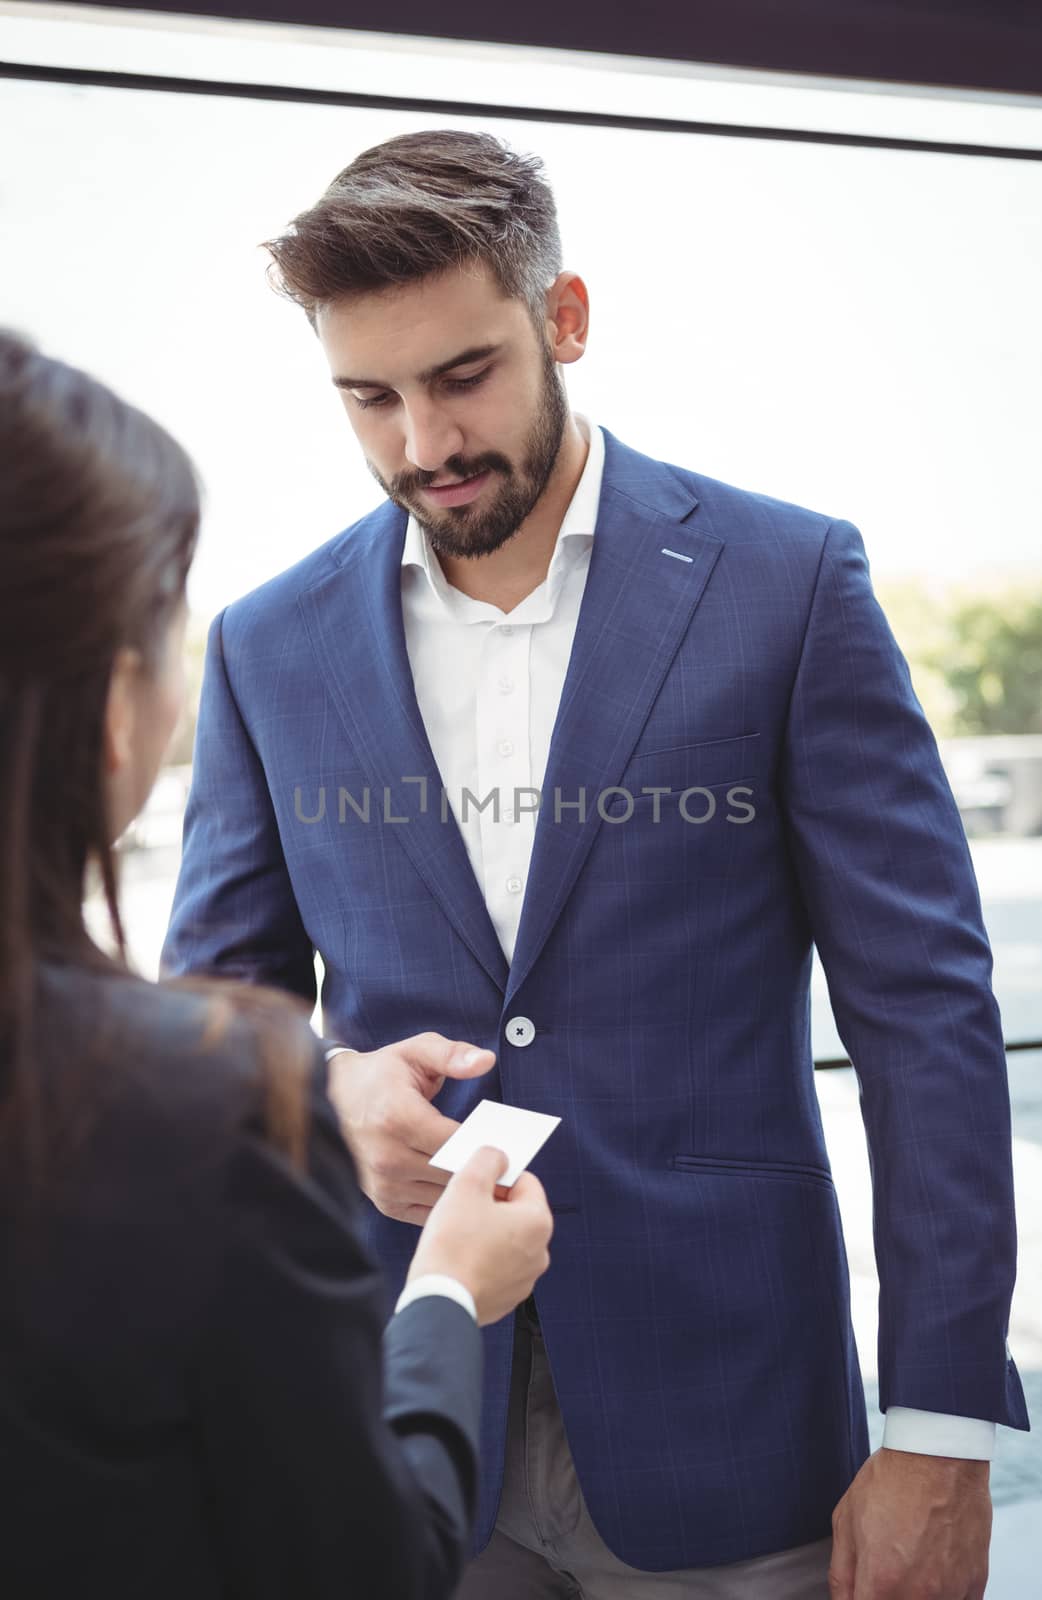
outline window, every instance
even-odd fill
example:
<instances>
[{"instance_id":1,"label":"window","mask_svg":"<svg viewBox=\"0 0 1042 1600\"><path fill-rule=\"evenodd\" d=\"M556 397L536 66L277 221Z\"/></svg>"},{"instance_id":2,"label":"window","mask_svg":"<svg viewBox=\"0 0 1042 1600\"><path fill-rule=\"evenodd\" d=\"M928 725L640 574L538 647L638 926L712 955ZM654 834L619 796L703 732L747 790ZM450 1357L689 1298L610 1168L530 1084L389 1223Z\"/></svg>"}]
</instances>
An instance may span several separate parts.
<instances>
[{"instance_id":1,"label":"window","mask_svg":"<svg viewBox=\"0 0 1042 1600\"><path fill-rule=\"evenodd\" d=\"M548 109L551 119L483 114L475 120L544 158L557 196L567 262L590 283L593 331L587 357L566 372L571 402L647 453L857 522L865 538L877 589L908 657L972 839L1007 1038L1012 1045L1042 1040L1042 532L1037 484L1042 328L1036 313L1042 258L1042 104L1025 99L883 88L498 47L107 14L76 22L44 6L0 7L6 58L42 68L0 88L0 138L19 158L6 167L2 228L6 319L99 375L161 419L191 450L209 487L204 535L191 582L196 664L207 622L223 605L324 542L378 499L303 315L269 291L258 241L275 233L362 149L408 129L472 124L460 102ZM850 1069L818 1075L851 1247L860 1353L869 1380L874 1368L875 1289L864 1146ZM127 856L126 897L132 942L144 970L155 970L173 887L186 773L175 763L162 781ZM1039 1051L1010 1056L1021 1207L1022 1284L1038 1262L1039 1122ZM1042 1306L1021 1289L1011 1341L1039 1406ZM820 1062L842 1057L820 968L814 978L814 1048ZM106 72L171 74L187 81L175 92L88 81ZM677 119L674 128L610 125L623 112L635 119ZM1028 1439L1003 1438L1010 1460L1028 1461ZM364 94L404 97L394 108L361 104ZM454 111L416 109L416 98L454 102ZM242 92L207 93L207 80L240 83Z\"/></svg>"}]
</instances>

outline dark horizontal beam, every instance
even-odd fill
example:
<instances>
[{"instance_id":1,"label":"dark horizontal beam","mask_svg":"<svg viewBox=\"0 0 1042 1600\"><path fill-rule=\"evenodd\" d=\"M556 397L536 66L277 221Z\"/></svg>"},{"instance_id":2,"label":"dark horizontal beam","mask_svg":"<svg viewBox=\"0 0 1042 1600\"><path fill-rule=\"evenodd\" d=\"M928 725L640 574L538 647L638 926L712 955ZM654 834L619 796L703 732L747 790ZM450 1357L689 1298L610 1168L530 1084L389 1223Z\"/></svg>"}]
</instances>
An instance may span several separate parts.
<instances>
[{"instance_id":1,"label":"dark horizontal beam","mask_svg":"<svg viewBox=\"0 0 1042 1600\"><path fill-rule=\"evenodd\" d=\"M967 143L679 119L600 112L362 93L273 84L263 84L111 71L92 68L60 68L40 64L0 62L0 78L40 81L133 90L262 100L304 104L416 112L438 116L464 116L682 134L1003 159L1042 161L1042 148Z\"/></svg>"},{"instance_id":2,"label":"dark horizontal beam","mask_svg":"<svg viewBox=\"0 0 1042 1600\"><path fill-rule=\"evenodd\" d=\"M1033 94L1042 93L1042 46L1038 0L781 0L603 0L595 7L562 5L559 0L524 0L524 4L494 6L478 0L350 0L244 0L236 5L202 0L108 0L113 7L148 10L511 45L534 46L822 76Z\"/></svg>"}]
</instances>

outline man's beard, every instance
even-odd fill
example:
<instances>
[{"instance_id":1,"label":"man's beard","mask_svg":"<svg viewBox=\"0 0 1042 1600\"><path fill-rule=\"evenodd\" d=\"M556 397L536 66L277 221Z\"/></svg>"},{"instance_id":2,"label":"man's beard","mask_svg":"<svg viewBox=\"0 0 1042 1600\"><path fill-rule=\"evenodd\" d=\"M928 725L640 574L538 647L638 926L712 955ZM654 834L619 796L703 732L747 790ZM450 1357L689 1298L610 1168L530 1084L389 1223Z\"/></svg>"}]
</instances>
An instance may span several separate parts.
<instances>
[{"instance_id":1,"label":"man's beard","mask_svg":"<svg viewBox=\"0 0 1042 1600\"><path fill-rule=\"evenodd\" d=\"M550 345L545 345L543 355L542 388L536 417L525 444L520 472L516 471L506 457L493 452L467 463L459 457L450 458L428 481L447 472L460 480L486 470L504 477L501 488L492 481L481 493L490 497L488 506L464 505L436 518L428 509L418 510L412 499L418 486L413 476L397 478L388 486L368 461L371 470L391 500L414 516L436 554L462 560L493 553L516 533L546 489L560 450L568 417L566 395ZM404 483L408 500L400 490Z\"/></svg>"}]
</instances>

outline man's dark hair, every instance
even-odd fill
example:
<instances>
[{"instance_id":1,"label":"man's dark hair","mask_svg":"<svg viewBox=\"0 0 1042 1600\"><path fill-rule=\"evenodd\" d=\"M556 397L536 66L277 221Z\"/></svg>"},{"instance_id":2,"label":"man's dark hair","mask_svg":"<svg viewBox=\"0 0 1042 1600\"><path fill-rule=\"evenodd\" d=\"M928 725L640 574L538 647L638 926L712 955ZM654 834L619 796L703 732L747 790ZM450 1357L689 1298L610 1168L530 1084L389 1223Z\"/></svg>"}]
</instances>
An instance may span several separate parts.
<instances>
[{"instance_id":1,"label":"man's dark hair","mask_svg":"<svg viewBox=\"0 0 1042 1600\"><path fill-rule=\"evenodd\" d=\"M505 296L523 299L537 328L541 329L546 309L546 291L563 268L555 202L538 156L516 154L501 140L487 133L435 129L398 136L363 152L333 180L316 204L293 219L287 232L263 243L274 259L267 272L275 290L302 306L314 328L316 308L339 298L413 282L450 269L486 263Z\"/></svg>"}]
</instances>

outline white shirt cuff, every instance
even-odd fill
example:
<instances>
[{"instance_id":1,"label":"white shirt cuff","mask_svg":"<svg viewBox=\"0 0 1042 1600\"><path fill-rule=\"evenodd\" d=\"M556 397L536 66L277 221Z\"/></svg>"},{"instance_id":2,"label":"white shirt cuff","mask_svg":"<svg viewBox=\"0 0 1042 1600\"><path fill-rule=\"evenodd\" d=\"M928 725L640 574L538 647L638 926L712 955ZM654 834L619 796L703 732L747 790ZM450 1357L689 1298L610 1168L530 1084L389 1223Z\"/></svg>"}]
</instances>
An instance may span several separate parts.
<instances>
[{"instance_id":1,"label":"white shirt cuff","mask_svg":"<svg viewBox=\"0 0 1042 1600\"><path fill-rule=\"evenodd\" d=\"M995 1455L996 1423L987 1420L892 1405L886 1412L882 1445L888 1449L964 1459L991 1460Z\"/></svg>"},{"instance_id":2,"label":"white shirt cuff","mask_svg":"<svg viewBox=\"0 0 1042 1600\"><path fill-rule=\"evenodd\" d=\"M325 1051L325 1059L327 1063L338 1053L360 1053L350 1047L338 1045Z\"/></svg>"},{"instance_id":3,"label":"white shirt cuff","mask_svg":"<svg viewBox=\"0 0 1042 1600\"><path fill-rule=\"evenodd\" d=\"M431 1273L418 1276L404 1288L395 1306L395 1314L414 1300L431 1295L441 1295L455 1301L465 1309L477 1323L478 1319L475 1301L469 1290L458 1280L448 1275Z\"/></svg>"}]
</instances>

